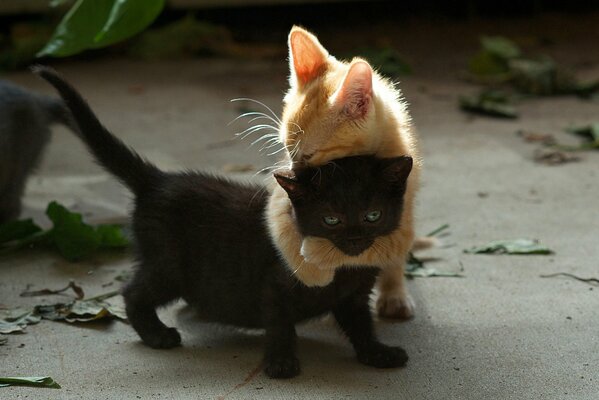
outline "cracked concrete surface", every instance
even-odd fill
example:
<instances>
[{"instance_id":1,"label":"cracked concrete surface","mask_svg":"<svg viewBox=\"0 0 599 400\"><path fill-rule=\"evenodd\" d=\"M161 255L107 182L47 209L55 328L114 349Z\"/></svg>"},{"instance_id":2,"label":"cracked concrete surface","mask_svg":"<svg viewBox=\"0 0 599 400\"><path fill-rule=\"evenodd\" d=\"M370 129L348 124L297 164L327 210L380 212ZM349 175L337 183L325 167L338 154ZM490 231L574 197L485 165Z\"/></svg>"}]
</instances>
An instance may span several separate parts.
<instances>
[{"instance_id":1,"label":"cracked concrete surface","mask_svg":"<svg viewBox=\"0 0 599 400\"><path fill-rule=\"evenodd\" d=\"M581 162L552 167L533 163L531 154L537 145L524 143L514 132L520 128L552 133L563 143L574 139L561 130L566 125L599 120L599 103L566 97L531 100L520 105L522 117L514 122L468 116L457 110L457 95L474 91L474 87L457 79L457 73L439 73L440 60L457 67L472 50L451 52L433 44L428 64L417 44L412 44L417 63L416 75L403 79L402 86L421 138L425 169L418 204L418 229L421 234L449 222L452 235L444 240L453 247L432 249L420 256L439 259L429 266L463 273L466 277L417 279L407 283L417 303L416 319L405 323L376 322L380 337L386 343L404 346L411 358L406 369L378 370L357 364L352 349L329 319L313 321L298 329L302 374L293 380L275 381L256 371L262 355L263 339L259 332L243 332L198 321L186 307L179 303L160 312L164 321L182 328L184 347L160 352L143 346L130 326L120 322L74 325L45 321L27 328L26 334L8 336L8 343L0 348L0 375L50 375L64 387L60 390L12 387L0 389L1 399L116 399L120 398L213 399L593 399L599 397L599 288L565 278L542 279L539 275L564 271L587 277L599 275L599 216L597 212L599 153L583 153ZM260 155L245 142L230 140L243 125L226 125L239 114L239 107L228 100L241 96L259 99L279 112L287 71L283 62L264 63L220 60L198 60L147 64L121 60L61 63L56 67L85 95L104 123L129 144L165 169L206 168L219 172L227 164L251 164L257 170L276 161L276 157ZM57 127L43 164L28 185L25 214L41 219L47 202L56 199L96 220L127 215L130 194L92 162L81 143L67 130ZM0 305L10 307L36 304L43 299L18 297L26 286L59 288L73 278L91 295L114 289L113 278L133 264L129 256L105 255L84 263L69 263L52 254L37 252L0 259ZM496 239L526 237L539 239L555 251L553 256L495 256L462 254L462 249ZM560 41L554 52L575 61L588 56L598 63L593 40L579 34L576 47ZM51 88L24 71L4 76L31 88L49 93ZM596 63L581 73L597 77L599 69ZM262 179L251 172L237 174L243 179Z\"/></svg>"}]
</instances>

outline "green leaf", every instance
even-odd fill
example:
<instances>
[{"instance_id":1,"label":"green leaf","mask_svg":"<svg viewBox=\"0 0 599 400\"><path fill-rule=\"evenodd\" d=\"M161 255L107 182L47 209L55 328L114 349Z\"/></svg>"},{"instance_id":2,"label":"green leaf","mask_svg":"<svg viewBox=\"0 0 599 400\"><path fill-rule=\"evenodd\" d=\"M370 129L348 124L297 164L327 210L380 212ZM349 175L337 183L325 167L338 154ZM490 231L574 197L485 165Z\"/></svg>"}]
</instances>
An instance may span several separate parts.
<instances>
[{"instance_id":1,"label":"green leaf","mask_svg":"<svg viewBox=\"0 0 599 400\"><path fill-rule=\"evenodd\" d=\"M105 47L128 38L140 32L153 22L164 7L165 0L77 0L59 24L50 40L42 50L38 53L38 57L47 56L63 57L75 54L88 49Z\"/></svg>"},{"instance_id":2,"label":"green leaf","mask_svg":"<svg viewBox=\"0 0 599 400\"><path fill-rule=\"evenodd\" d=\"M56 202L51 202L48 207L46 213L54 225L52 231L52 241L57 247L59 251L67 260L76 261L89 256L99 248L101 243L100 238L93 227L83 222L81 214L72 212Z\"/></svg>"},{"instance_id":3,"label":"green leaf","mask_svg":"<svg viewBox=\"0 0 599 400\"><path fill-rule=\"evenodd\" d=\"M440 271L436 269L432 268L427 268L423 262L411 253L410 252L409 256L404 273L404 277L405 276L409 278L422 277L462 277L464 276L456 272L446 271Z\"/></svg>"},{"instance_id":4,"label":"green leaf","mask_svg":"<svg viewBox=\"0 0 599 400\"><path fill-rule=\"evenodd\" d=\"M512 41L504 37L498 36L482 36L480 40L482 47L486 52L502 59L507 60L518 57L521 53L519 47Z\"/></svg>"},{"instance_id":5,"label":"green leaf","mask_svg":"<svg viewBox=\"0 0 599 400\"><path fill-rule=\"evenodd\" d=\"M391 78L395 78L412 74L412 68L394 48L386 46L388 47L376 48L367 48L359 51L359 54L369 61L371 65L377 69L381 74Z\"/></svg>"},{"instance_id":6,"label":"green leaf","mask_svg":"<svg viewBox=\"0 0 599 400\"><path fill-rule=\"evenodd\" d=\"M128 51L131 56L147 60L166 59L170 60L184 56L196 54L202 52L212 54L227 54L232 42L232 38L230 32L224 28L206 21L198 21L191 13L182 18L159 28L148 30L138 37Z\"/></svg>"},{"instance_id":7,"label":"green leaf","mask_svg":"<svg viewBox=\"0 0 599 400\"><path fill-rule=\"evenodd\" d=\"M66 303L44 304L36 306L29 310L25 310L20 308L9 310L0 310L0 334L22 333L28 325L37 324L42 319L54 321L79 322L86 322L106 318L115 318L123 320L127 319L125 311L121 306L109 303L104 300L118 295L120 291L113 291L90 298L82 300L76 300Z\"/></svg>"},{"instance_id":8,"label":"green leaf","mask_svg":"<svg viewBox=\"0 0 599 400\"><path fill-rule=\"evenodd\" d=\"M509 73L509 69L506 61L487 51L482 50L469 60L469 70L472 74L480 76L502 76Z\"/></svg>"},{"instance_id":9,"label":"green leaf","mask_svg":"<svg viewBox=\"0 0 599 400\"><path fill-rule=\"evenodd\" d=\"M481 246L472 247L472 248L464 250L465 253L476 254L499 254L522 255L546 255L553 254L553 251L542 245L537 240L525 239L514 239L512 240L505 240L493 241Z\"/></svg>"},{"instance_id":10,"label":"green leaf","mask_svg":"<svg viewBox=\"0 0 599 400\"><path fill-rule=\"evenodd\" d=\"M129 241L124 234L122 227L115 225L101 225L96 228L96 233L98 234L101 247L110 248L123 248L129 246Z\"/></svg>"},{"instance_id":11,"label":"green leaf","mask_svg":"<svg viewBox=\"0 0 599 400\"><path fill-rule=\"evenodd\" d=\"M590 123L592 124L578 126L574 126L566 128L565 130L570 133L575 134L584 138L591 142L599 142L599 123Z\"/></svg>"},{"instance_id":12,"label":"green leaf","mask_svg":"<svg viewBox=\"0 0 599 400\"><path fill-rule=\"evenodd\" d=\"M577 83L574 89L575 93L582 98L592 98L595 93L599 91L599 80L594 81L584 82L577 82Z\"/></svg>"},{"instance_id":13,"label":"green leaf","mask_svg":"<svg viewBox=\"0 0 599 400\"><path fill-rule=\"evenodd\" d=\"M73 1L71 0L51 0L50 3L50 7L57 7L68 4L69 3Z\"/></svg>"},{"instance_id":14,"label":"green leaf","mask_svg":"<svg viewBox=\"0 0 599 400\"><path fill-rule=\"evenodd\" d=\"M460 96L459 103L461 109L467 112L495 117L514 119L518 117L518 114L514 107L509 103L509 98L501 92L493 90L486 90L475 96Z\"/></svg>"},{"instance_id":15,"label":"green leaf","mask_svg":"<svg viewBox=\"0 0 599 400\"><path fill-rule=\"evenodd\" d=\"M142 31L156 19L164 7L166 0L116 0L114 5L106 22L99 33L94 38L94 47L103 47L128 38Z\"/></svg>"},{"instance_id":16,"label":"green leaf","mask_svg":"<svg viewBox=\"0 0 599 400\"><path fill-rule=\"evenodd\" d=\"M47 56L63 57L75 54L87 49L94 47L94 40L96 36L102 29L105 25L116 0L78 0L67 13L57 27L51 39L46 45L37 55L38 57Z\"/></svg>"},{"instance_id":17,"label":"green leaf","mask_svg":"<svg viewBox=\"0 0 599 400\"><path fill-rule=\"evenodd\" d=\"M42 231L40 227L34 223L32 219L27 219L25 220L11 221L4 224L0 225L0 244L17 240L21 240Z\"/></svg>"},{"instance_id":18,"label":"green leaf","mask_svg":"<svg viewBox=\"0 0 599 400\"><path fill-rule=\"evenodd\" d=\"M429 233L424 236L429 237L433 237L439 235L446 230L449 229L450 225L448 224L444 224L439 227L435 229Z\"/></svg>"},{"instance_id":19,"label":"green leaf","mask_svg":"<svg viewBox=\"0 0 599 400\"><path fill-rule=\"evenodd\" d=\"M14 309L12 310L0 310L0 334L6 334L18 332L23 332L28 325L34 324L38 323L41 319L39 316L33 315L32 310Z\"/></svg>"},{"instance_id":20,"label":"green leaf","mask_svg":"<svg viewBox=\"0 0 599 400\"><path fill-rule=\"evenodd\" d=\"M0 377L0 387L13 386L28 386L59 389L62 387L50 377Z\"/></svg>"}]
</instances>

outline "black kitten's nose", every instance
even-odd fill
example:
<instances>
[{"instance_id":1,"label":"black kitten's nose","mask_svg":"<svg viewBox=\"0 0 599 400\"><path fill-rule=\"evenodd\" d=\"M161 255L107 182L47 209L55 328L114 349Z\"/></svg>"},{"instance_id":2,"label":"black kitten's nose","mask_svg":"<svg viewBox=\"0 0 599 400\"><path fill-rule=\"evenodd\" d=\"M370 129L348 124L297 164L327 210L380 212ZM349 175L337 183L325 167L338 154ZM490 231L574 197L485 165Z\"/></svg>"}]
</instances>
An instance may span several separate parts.
<instances>
[{"instance_id":1,"label":"black kitten's nose","mask_svg":"<svg viewBox=\"0 0 599 400\"><path fill-rule=\"evenodd\" d=\"M341 249L345 253L350 256L357 256L361 254L373 244L373 239L369 238L348 238L345 242L345 246Z\"/></svg>"}]
</instances>

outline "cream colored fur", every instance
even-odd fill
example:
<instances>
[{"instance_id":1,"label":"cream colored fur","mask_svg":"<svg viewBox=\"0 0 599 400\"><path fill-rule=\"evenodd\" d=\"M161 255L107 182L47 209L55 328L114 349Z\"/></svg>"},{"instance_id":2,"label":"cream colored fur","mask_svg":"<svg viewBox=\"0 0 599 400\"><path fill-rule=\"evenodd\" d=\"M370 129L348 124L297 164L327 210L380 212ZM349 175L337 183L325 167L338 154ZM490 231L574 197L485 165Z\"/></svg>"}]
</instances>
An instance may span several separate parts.
<instances>
[{"instance_id":1,"label":"cream colored fur","mask_svg":"<svg viewBox=\"0 0 599 400\"><path fill-rule=\"evenodd\" d=\"M355 155L375 155L382 158L410 155L414 161L413 168L408 180L404 206L398 229L389 235L377 238L371 247L358 256L347 256L326 239L314 237L302 237L293 220L291 204L285 191L279 185L274 185L267 212L267 219L271 235L278 249L298 278L308 286L324 286L332 281L335 269L344 266L370 265L379 267L383 270L379 282L380 295L377 304L380 315L407 319L413 315L413 304L404 286L404 265L414 240L414 199L417 188L421 162L406 106L395 86L370 69L363 59L355 59L350 62L342 62L329 55L314 36L301 28L294 27L290 34L291 87L285 97L280 136L287 150L290 163L305 163L311 166L323 165L335 159ZM367 69L372 71L371 96L366 96L367 108L363 117L352 105L356 92L362 93L363 79L354 79L352 75L369 77ZM360 108L365 103L356 103ZM297 60L303 56L308 60Z\"/></svg>"}]
</instances>

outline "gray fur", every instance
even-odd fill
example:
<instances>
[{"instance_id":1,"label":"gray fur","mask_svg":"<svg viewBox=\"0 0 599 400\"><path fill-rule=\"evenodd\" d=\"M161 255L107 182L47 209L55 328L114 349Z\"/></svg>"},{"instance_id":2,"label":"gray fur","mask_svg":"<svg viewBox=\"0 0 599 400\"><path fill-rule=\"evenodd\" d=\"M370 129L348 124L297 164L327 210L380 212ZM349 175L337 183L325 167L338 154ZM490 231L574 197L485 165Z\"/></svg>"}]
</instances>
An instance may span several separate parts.
<instances>
[{"instance_id":1,"label":"gray fur","mask_svg":"<svg viewBox=\"0 0 599 400\"><path fill-rule=\"evenodd\" d=\"M50 139L51 134L50 127L53 123L59 123L71 126L69 114L61 99L31 92L10 82L0 80L0 224L19 217L21 209L21 200L28 177L40 163L43 151Z\"/></svg>"}]
</instances>

